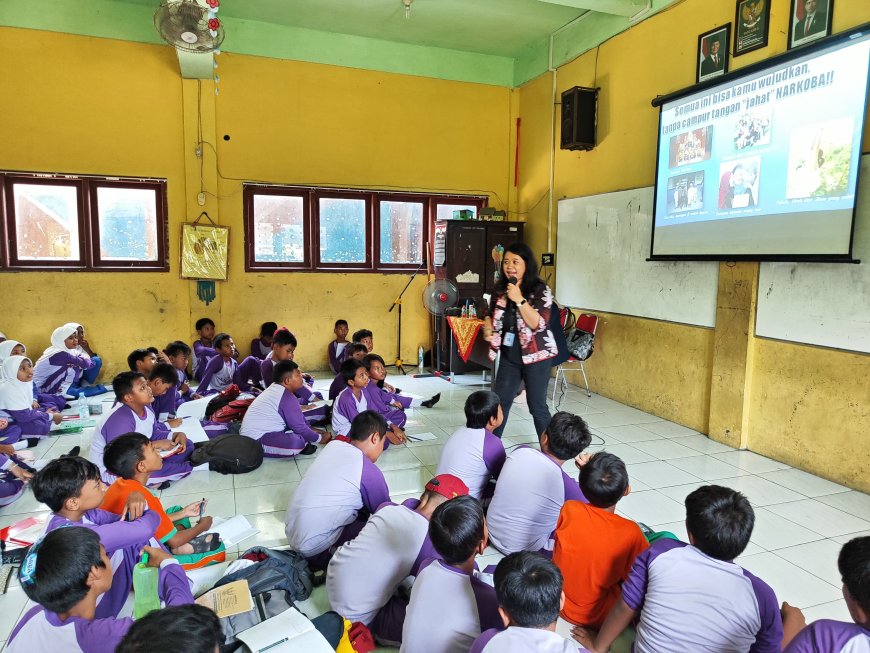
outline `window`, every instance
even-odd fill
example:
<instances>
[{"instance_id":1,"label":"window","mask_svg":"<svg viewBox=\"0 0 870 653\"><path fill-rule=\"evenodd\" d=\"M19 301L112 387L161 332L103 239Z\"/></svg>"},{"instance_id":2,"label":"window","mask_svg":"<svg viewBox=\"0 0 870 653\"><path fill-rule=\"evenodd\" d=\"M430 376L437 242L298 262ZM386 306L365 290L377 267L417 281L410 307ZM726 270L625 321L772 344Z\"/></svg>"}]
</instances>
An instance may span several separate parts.
<instances>
[{"instance_id":1,"label":"window","mask_svg":"<svg viewBox=\"0 0 870 653\"><path fill-rule=\"evenodd\" d=\"M402 194L365 190L337 190L333 189L268 186L246 184L244 190L246 258L246 270L278 271L284 269L351 271L414 271L423 263L427 240L436 216L453 219L453 209L469 209L475 213L487 203L483 196L446 196L422 194Z\"/></svg>"},{"instance_id":2,"label":"window","mask_svg":"<svg viewBox=\"0 0 870 653\"><path fill-rule=\"evenodd\" d=\"M73 176L0 173L5 200L0 208L0 215L5 223L8 243L3 259L4 267L14 269L124 270L132 269L166 270L166 236L165 181L127 180Z\"/></svg>"}]
</instances>

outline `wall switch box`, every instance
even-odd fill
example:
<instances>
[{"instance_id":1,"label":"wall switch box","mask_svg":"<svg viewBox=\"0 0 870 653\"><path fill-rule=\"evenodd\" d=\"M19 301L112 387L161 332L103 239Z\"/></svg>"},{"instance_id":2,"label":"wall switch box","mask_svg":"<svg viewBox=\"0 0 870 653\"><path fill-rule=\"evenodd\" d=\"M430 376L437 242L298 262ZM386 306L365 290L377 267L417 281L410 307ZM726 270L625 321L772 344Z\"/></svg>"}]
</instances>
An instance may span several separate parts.
<instances>
[{"instance_id":1,"label":"wall switch box","mask_svg":"<svg viewBox=\"0 0 870 653\"><path fill-rule=\"evenodd\" d=\"M555 257L554 253L543 253L542 256L542 266L553 266Z\"/></svg>"}]
</instances>

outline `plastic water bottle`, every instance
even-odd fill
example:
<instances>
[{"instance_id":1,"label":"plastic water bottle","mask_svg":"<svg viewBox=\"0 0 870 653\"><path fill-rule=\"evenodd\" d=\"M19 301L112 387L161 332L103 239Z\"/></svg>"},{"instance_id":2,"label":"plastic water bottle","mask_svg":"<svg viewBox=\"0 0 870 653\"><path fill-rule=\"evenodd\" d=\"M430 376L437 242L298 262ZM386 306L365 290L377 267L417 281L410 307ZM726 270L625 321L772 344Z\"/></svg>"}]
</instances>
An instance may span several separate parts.
<instances>
[{"instance_id":1,"label":"plastic water bottle","mask_svg":"<svg viewBox=\"0 0 870 653\"><path fill-rule=\"evenodd\" d=\"M461 312L461 317L463 318L467 318L468 316L467 309L468 307L467 300L463 305Z\"/></svg>"},{"instance_id":2,"label":"plastic water bottle","mask_svg":"<svg viewBox=\"0 0 870 653\"><path fill-rule=\"evenodd\" d=\"M157 568L147 566L148 554L143 552L142 561L136 564L133 571L134 604L133 613L134 619L140 619L151 612L161 608L158 592L159 572Z\"/></svg>"},{"instance_id":3,"label":"plastic water bottle","mask_svg":"<svg viewBox=\"0 0 870 653\"><path fill-rule=\"evenodd\" d=\"M423 374L424 360L424 350L421 344L418 349L418 369L419 373Z\"/></svg>"},{"instance_id":4,"label":"plastic water bottle","mask_svg":"<svg viewBox=\"0 0 870 653\"><path fill-rule=\"evenodd\" d=\"M77 410L79 419L84 420L89 417L89 409L87 401L83 394L79 396L77 403Z\"/></svg>"}]
</instances>

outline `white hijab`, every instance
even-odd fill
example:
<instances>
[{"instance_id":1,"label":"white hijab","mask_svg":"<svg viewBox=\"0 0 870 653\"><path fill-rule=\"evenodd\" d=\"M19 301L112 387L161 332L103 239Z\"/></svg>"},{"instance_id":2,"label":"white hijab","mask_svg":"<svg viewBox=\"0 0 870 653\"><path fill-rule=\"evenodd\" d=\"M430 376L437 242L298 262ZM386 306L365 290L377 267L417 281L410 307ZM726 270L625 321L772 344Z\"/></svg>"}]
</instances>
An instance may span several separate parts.
<instances>
[{"instance_id":1,"label":"white hijab","mask_svg":"<svg viewBox=\"0 0 870 653\"><path fill-rule=\"evenodd\" d=\"M11 355L14 348L20 346L25 349L26 354L26 347L21 343L17 341L11 340L6 340L0 343L0 362L4 361L7 358Z\"/></svg>"},{"instance_id":2,"label":"white hijab","mask_svg":"<svg viewBox=\"0 0 870 653\"><path fill-rule=\"evenodd\" d=\"M78 353L76 348L71 349L66 346L64 341L76 332L76 326L67 324L55 329L51 337L51 346L45 350L41 357L37 360L36 365L38 365L49 358L56 353L63 352L74 354Z\"/></svg>"},{"instance_id":3,"label":"white hijab","mask_svg":"<svg viewBox=\"0 0 870 653\"><path fill-rule=\"evenodd\" d=\"M30 409L34 400L32 382L23 382L18 379L18 371L23 361L29 361L28 357L16 355L6 358L0 365L0 409L9 410L21 410Z\"/></svg>"},{"instance_id":4,"label":"white hijab","mask_svg":"<svg viewBox=\"0 0 870 653\"><path fill-rule=\"evenodd\" d=\"M65 324L64 327L72 327L76 332L80 329L84 330L83 326L78 323L71 322ZM81 345L77 345L75 350L79 355L84 357L90 359L90 355L86 353Z\"/></svg>"}]
</instances>

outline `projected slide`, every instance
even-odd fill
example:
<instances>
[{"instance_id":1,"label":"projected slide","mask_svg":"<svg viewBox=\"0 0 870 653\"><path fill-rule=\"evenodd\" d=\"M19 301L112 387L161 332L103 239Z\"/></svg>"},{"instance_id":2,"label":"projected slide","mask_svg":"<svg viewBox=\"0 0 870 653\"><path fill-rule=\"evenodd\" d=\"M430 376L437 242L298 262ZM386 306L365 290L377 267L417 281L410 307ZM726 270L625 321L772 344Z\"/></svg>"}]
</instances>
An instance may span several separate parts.
<instances>
[{"instance_id":1,"label":"projected slide","mask_svg":"<svg viewBox=\"0 0 870 653\"><path fill-rule=\"evenodd\" d=\"M771 66L663 104L661 109L652 256L796 255L848 255L867 93L870 35L863 35Z\"/></svg>"}]
</instances>

